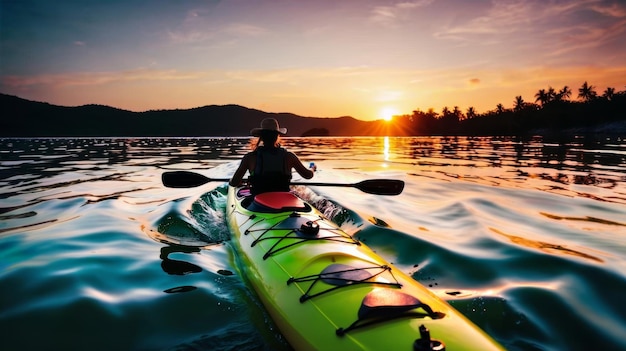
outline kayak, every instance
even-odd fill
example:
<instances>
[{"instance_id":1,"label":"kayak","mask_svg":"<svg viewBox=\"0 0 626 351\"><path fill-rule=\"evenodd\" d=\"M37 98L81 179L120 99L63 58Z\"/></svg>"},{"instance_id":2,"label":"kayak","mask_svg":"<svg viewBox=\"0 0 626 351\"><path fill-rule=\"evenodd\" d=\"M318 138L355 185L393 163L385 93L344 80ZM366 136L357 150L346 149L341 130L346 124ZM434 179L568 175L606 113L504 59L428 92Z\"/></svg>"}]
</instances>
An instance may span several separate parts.
<instances>
[{"instance_id":1,"label":"kayak","mask_svg":"<svg viewBox=\"0 0 626 351\"><path fill-rule=\"evenodd\" d=\"M504 350L497 342L439 297L379 256L364 244L348 234L309 204L290 192L273 192L252 196L248 188L230 186L228 192L227 219L243 275L253 288L280 331L292 347L297 350Z\"/></svg>"}]
</instances>

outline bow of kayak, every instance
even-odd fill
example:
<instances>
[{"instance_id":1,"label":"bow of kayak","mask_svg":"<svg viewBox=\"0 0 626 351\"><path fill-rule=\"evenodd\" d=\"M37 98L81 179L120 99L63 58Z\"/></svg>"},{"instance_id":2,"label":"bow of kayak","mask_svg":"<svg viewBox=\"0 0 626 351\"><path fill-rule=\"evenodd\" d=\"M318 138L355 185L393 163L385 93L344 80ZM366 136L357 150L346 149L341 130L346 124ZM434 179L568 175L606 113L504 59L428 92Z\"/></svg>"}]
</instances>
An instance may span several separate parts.
<instances>
[{"instance_id":1,"label":"bow of kayak","mask_svg":"<svg viewBox=\"0 0 626 351\"><path fill-rule=\"evenodd\" d=\"M265 193L253 198L247 189L228 187L227 220L235 242L242 272L253 288L278 327L291 346L299 350L502 350L501 346L447 303L376 254L371 249L346 233L311 206L290 193Z\"/></svg>"}]
</instances>

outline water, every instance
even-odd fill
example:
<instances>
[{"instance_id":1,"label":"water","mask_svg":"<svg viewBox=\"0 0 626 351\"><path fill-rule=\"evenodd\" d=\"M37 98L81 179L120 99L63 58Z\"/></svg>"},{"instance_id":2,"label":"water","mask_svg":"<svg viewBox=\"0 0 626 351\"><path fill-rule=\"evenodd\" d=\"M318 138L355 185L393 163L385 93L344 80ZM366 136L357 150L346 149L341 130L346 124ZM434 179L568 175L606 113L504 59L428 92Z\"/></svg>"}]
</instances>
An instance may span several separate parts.
<instances>
[{"instance_id":1,"label":"water","mask_svg":"<svg viewBox=\"0 0 626 351\"><path fill-rule=\"evenodd\" d=\"M349 230L354 221L376 222L357 236L391 262L440 295L510 350L626 350L626 184L626 142L622 139L579 138L555 142L501 138L350 138L284 139L282 143L306 162L317 163L316 181L350 182L379 177L402 179L407 183L403 194L393 197L369 195L350 188L296 188ZM164 170L189 169L214 178L228 178L250 145L250 139L0 139L0 329L3 350L285 350L290 349L238 272L224 219L225 183L216 182L192 189L163 188L159 177Z\"/></svg>"}]
</instances>

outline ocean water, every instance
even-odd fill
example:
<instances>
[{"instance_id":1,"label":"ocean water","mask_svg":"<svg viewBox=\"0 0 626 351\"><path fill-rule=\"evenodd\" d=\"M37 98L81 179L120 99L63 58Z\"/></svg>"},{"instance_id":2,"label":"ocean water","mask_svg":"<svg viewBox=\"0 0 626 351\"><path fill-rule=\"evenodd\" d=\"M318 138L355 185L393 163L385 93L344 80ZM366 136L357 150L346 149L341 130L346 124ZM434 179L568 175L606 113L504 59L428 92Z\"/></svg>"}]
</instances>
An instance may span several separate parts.
<instances>
[{"instance_id":1,"label":"ocean water","mask_svg":"<svg viewBox=\"0 0 626 351\"><path fill-rule=\"evenodd\" d=\"M110 139L0 139L0 349L14 350L290 350L288 346L237 268L224 215L226 186L220 179L228 178L255 141L246 138L168 139ZM360 240L445 299L509 350L626 350L626 140L619 138L594 138L589 136L556 141L507 138L284 138L283 145L318 167L315 182L354 182L371 178L404 179L406 187L400 196L373 196L352 188L298 186L294 188L350 232L355 222L368 223L357 235ZM218 180L196 188L173 189L162 186L160 175L167 170L191 170Z\"/></svg>"}]
</instances>

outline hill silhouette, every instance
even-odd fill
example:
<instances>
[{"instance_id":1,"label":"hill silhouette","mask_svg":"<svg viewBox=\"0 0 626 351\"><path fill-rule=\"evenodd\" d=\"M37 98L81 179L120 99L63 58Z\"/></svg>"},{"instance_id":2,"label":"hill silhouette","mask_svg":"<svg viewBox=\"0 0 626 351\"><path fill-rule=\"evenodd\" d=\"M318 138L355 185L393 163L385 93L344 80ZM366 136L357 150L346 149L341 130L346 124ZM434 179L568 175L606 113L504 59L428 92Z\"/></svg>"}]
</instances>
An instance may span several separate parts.
<instances>
[{"instance_id":1,"label":"hill silhouette","mask_svg":"<svg viewBox=\"0 0 626 351\"><path fill-rule=\"evenodd\" d=\"M274 117L288 130L288 136L428 136L435 135L500 136L523 136L541 135L548 136L594 134L626 135L626 91L615 92L613 88L607 88L603 96L598 96L586 81L579 90L582 101L570 101L571 90L566 86L558 92L552 88L540 90L536 96L540 104L524 102L521 96L516 96L514 109L507 109L499 103L495 110L479 114L471 106L465 115L456 105L452 110L445 106L440 114L432 110L426 111L416 110L410 115L395 116L392 123L381 121L364 121L349 117L325 118L300 116L289 113L270 113L237 105L213 105L189 109L157 110L134 112L101 105L87 105L75 107L66 107L31 101L0 93L0 104L2 111L0 122L0 137L225 137L248 136L250 129L258 126L263 118Z\"/></svg>"},{"instance_id":2,"label":"hill silhouette","mask_svg":"<svg viewBox=\"0 0 626 351\"><path fill-rule=\"evenodd\" d=\"M327 118L305 117L289 113L270 113L237 105L213 105L189 109L161 110L154 110L143 112L134 112L101 105L87 105L75 107L67 107L32 101L0 93L0 104L2 108L2 116L0 120L0 136L9 137L94 137L109 136L132 137L166 137L187 136L191 137L216 136L248 136L251 128L258 126L263 118L270 117L278 119L281 125L288 129L288 136L315 135L344 136L366 136L381 135L381 121L363 121L350 117Z\"/></svg>"}]
</instances>

